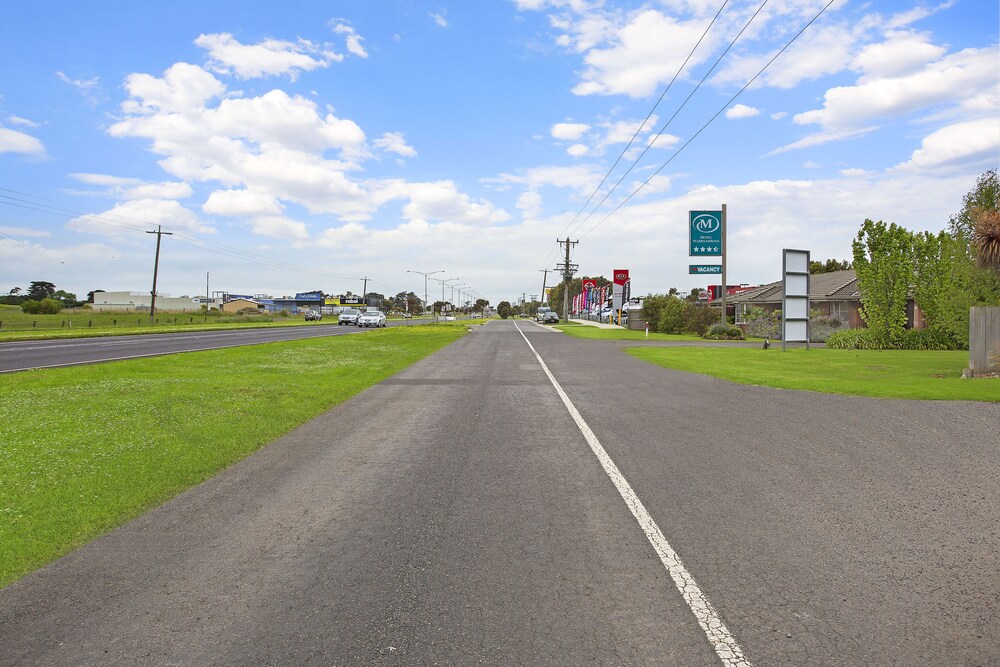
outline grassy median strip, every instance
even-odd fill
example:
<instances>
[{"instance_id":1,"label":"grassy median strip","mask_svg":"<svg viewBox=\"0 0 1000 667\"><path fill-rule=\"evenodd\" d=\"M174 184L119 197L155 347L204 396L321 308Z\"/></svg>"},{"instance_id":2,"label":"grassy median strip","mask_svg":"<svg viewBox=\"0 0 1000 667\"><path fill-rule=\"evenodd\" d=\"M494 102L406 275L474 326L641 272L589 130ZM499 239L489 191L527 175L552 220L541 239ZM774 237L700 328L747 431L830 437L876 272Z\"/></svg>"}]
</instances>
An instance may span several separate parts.
<instances>
[{"instance_id":1,"label":"grassy median strip","mask_svg":"<svg viewBox=\"0 0 1000 667\"><path fill-rule=\"evenodd\" d=\"M1 587L204 480L303 423L461 337L467 328L462 324L391 328L355 335L266 344L128 361L0 375L0 559Z\"/></svg>"},{"instance_id":2,"label":"grassy median strip","mask_svg":"<svg viewBox=\"0 0 1000 667\"><path fill-rule=\"evenodd\" d=\"M1000 378L961 379L961 372L968 364L968 351L871 351L795 348L783 352L779 349L698 347L630 347L626 352L639 359L668 368L704 374L740 383L828 393L885 398L1000 402Z\"/></svg>"}]
</instances>

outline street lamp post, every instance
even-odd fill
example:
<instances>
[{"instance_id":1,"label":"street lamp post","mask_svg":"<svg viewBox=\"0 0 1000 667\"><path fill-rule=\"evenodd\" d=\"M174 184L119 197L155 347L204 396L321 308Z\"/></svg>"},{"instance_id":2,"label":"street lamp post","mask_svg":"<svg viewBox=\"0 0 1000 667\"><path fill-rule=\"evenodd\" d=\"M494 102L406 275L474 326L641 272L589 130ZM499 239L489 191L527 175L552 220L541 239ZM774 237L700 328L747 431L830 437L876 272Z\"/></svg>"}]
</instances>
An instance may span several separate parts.
<instances>
[{"instance_id":1,"label":"street lamp post","mask_svg":"<svg viewBox=\"0 0 1000 667\"><path fill-rule=\"evenodd\" d=\"M447 279L432 279L439 282L440 282L442 286L442 297L441 299L443 305L445 301L445 286L449 283L456 280L460 280L460 278L458 277Z\"/></svg>"},{"instance_id":2,"label":"street lamp post","mask_svg":"<svg viewBox=\"0 0 1000 667\"><path fill-rule=\"evenodd\" d=\"M407 270L407 272L418 274L424 276L425 280L425 297L424 301L425 307L425 317L427 313L428 301L428 295L427 284L428 276L432 275L436 273L444 272L444 270L425 272L411 270Z\"/></svg>"}]
</instances>

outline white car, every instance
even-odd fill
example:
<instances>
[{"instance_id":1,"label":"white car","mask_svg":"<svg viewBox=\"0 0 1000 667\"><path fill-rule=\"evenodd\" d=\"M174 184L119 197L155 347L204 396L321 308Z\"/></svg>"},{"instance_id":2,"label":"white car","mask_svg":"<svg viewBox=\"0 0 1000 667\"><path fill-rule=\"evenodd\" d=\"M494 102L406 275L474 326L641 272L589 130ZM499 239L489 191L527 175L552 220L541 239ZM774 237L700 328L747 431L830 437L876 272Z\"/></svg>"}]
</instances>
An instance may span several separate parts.
<instances>
[{"instance_id":1,"label":"white car","mask_svg":"<svg viewBox=\"0 0 1000 667\"><path fill-rule=\"evenodd\" d=\"M379 311L369 311L361 314L357 319L357 327L386 327L386 318L385 314Z\"/></svg>"},{"instance_id":2,"label":"white car","mask_svg":"<svg viewBox=\"0 0 1000 667\"><path fill-rule=\"evenodd\" d=\"M349 308L344 310L339 314L338 321L338 325L347 325L356 324L359 317L359 311Z\"/></svg>"}]
</instances>

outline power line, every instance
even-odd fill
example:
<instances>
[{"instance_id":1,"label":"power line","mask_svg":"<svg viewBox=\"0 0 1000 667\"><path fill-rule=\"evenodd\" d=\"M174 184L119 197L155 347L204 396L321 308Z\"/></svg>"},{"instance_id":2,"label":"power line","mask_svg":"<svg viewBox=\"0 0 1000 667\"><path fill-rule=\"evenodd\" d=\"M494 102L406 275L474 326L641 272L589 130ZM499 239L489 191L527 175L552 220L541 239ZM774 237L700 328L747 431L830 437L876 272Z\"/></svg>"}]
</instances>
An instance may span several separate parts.
<instances>
[{"instance_id":1,"label":"power line","mask_svg":"<svg viewBox=\"0 0 1000 667\"><path fill-rule=\"evenodd\" d=\"M767 4L768 0L764 0L739 32L729 43L725 49L667 121L643 150L635 159L614 185L588 215L573 230L577 231L585 224L618 188L624 180L656 142L668 127L701 87L747 29Z\"/></svg>"},{"instance_id":2,"label":"power line","mask_svg":"<svg viewBox=\"0 0 1000 667\"><path fill-rule=\"evenodd\" d=\"M566 233L574 225L579 217L588 206L615 169L653 114L660 103L669 91L676 80L684 69L727 5L730 0L724 0L716 14L698 40L648 113L614 163L591 194L589 198L562 232ZM642 157L648 148L643 152L636 161ZM666 126L657 134L658 138Z\"/></svg>"},{"instance_id":3,"label":"power line","mask_svg":"<svg viewBox=\"0 0 1000 667\"><path fill-rule=\"evenodd\" d=\"M581 240L610 218L647 185L689 145L734 101L785 51L790 47L793 42L837 0L830 0L827 4L807 23L732 97L679 148L675 152L668 160L655 171L639 186L601 220L580 236Z\"/></svg>"}]
</instances>

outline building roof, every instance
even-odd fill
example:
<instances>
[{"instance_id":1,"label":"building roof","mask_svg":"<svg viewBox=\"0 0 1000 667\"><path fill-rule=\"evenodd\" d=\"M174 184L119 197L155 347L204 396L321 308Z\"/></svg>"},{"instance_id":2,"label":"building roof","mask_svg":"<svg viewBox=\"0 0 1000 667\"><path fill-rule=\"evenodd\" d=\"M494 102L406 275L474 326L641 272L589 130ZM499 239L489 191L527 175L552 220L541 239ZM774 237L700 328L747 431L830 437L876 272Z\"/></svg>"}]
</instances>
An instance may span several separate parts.
<instances>
[{"instance_id":1,"label":"building roof","mask_svg":"<svg viewBox=\"0 0 1000 667\"><path fill-rule=\"evenodd\" d=\"M860 295L856 274L853 270L846 270L810 275L810 301L833 301L860 300ZM727 296L727 304L748 303L780 303L783 295L783 284L781 280Z\"/></svg>"}]
</instances>

